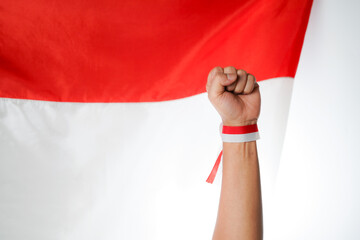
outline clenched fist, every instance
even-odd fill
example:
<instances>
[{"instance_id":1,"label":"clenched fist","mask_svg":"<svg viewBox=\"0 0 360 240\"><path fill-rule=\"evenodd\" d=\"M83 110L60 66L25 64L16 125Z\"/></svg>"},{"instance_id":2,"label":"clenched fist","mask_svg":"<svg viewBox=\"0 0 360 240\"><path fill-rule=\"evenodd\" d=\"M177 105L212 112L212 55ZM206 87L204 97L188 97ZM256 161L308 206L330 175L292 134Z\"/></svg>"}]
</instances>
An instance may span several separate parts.
<instances>
[{"instance_id":1,"label":"clenched fist","mask_svg":"<svg viewBox=\"0 0 360 240\"><path fill-rule=\"evenodd\" d=\"M216 67L210 71L206 87L210 101L222 118L223 125L230 126L238 126L255 124L260 114L261 97L260 96L259 86L254 76L246 72L246 71L229 66L224 68Z\"/></svg>"}]
</instances>

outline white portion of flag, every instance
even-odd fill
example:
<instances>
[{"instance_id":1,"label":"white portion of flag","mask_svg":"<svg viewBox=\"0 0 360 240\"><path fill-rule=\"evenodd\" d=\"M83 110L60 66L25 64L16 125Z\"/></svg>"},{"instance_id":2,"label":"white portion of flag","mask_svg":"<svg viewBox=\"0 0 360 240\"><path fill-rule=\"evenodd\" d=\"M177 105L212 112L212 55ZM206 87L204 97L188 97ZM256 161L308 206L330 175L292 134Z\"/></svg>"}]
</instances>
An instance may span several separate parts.
<instances>
[{"instance_id":1,"label":"white portion of flag","mask_svg":"<svg viewBox=\"0 0 360 240\"><path fill-rule=\"evenodd\" d=\"M217 213L220 185L221 169L213 185L205 182L222 147L218 129L220 118L210 103L206 93L179 100L153 103L65 103L10 99L0 99L0 239L77 239L157 239L210 239L212 235ZM264 205L265 211L278 166L285 130L293 82L293 78L279 78L259 82L262 100L261 112L258 127L262 138L258 142L258 148L262 179Z\"/></svg>"}]
</instances>

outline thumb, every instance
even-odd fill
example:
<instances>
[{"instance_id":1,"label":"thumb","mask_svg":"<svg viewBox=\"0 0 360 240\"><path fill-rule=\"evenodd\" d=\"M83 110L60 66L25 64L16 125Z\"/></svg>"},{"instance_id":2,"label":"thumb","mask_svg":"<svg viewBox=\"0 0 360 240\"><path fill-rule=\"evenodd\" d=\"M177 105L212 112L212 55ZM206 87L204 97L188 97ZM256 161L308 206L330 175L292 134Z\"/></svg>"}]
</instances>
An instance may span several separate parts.
<instances>
[{"instance_id":1,"label":"thumb","mask_svg":"<svg viewBox=\"0 0 360 240\"><path fill-rule=\"evenodd\" d=\"M235 82L237 78L237 74L235 73L229 73L225 74L223 68L220 67L216 67L210 71L208 78L207 87L207 91L210 98L219 96L225 92L225 87L230 85Z\"/></svg>"}]
</instances>

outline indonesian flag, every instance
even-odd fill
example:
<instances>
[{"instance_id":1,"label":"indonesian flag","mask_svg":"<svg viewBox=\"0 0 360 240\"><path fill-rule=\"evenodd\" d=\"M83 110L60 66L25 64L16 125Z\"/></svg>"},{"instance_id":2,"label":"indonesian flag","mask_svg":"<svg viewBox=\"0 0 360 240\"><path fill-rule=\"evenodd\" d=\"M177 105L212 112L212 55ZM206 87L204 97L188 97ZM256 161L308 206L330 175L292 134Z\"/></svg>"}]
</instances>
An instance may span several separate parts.
<instances>
[{"instance_id":1,"label":"indonesian flag","mask_svg":"<svg viewBox=\"0 0 360 240\"><path fill-rule=\"evenodd\" d=\"M181 1L101 0L76 1L72 0L47 1L43 0L2 0L0 7L0 239L85 239L211 239L217 213L221 176L220 169L213 185L205 182L222 147L219 132L220 118L208 100L205 88L209 71L216 66L233 66L253 74L260 86L262 105L258 125L261 138L258 144L266 227L267 211L280 159L293 83L311 8L312 0Z\"/></svg>"}]
</instances>

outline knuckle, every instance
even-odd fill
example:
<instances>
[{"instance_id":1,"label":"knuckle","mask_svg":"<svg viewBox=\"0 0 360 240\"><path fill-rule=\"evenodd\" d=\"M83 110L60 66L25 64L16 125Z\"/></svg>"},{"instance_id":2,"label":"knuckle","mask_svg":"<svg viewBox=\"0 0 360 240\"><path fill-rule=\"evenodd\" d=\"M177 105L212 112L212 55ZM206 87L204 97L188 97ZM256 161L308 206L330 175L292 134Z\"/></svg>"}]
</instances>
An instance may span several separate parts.
<instances>
[{"instance_id":1,"label":"knuckle","mask_svg":"<svg viewBox=\"0 0 360 240\"><path fill-rule=\"evenodd\" d=\"M215 72L213 76L214 80L218 81L222 81L221 80L223 76L223 74L219 72Z\"/></svg>"},{"instance_id":2,"label":"knuckle","mask_svg":"<svg viewBox=\"0 0 360 240\"><path fill-rule=\"evenodd\" d=\"M219 66L217 66L213 68L210 72L212 73L221 72L223 69Z\"/></svg>"},{"instance_id":3,"label":"knuckle","mask_svg":"<svg viewBox=\"0 0 360 240\"><path fill-rule=\"evenodd\" d=\"M244 70L242 68L241 70L240 68L237 72L239 75L244 76L248 73Z\"/></svg>"},{"instance_id":4,"label":"knuckle","mask_svg":"<svg viewBox=\"0 0 360 240\"><path fill-rule=\"evenodd\" d=\"M228 66L224 68L224 72L236 72L236 68L233 66Z\"/></svg>"},{"instance_id":5,"label":"knuckle","mask_svg":"<svg viewBox=\"0 0 360 240\"><path fill-rule=\"evenodd\" d=\"M255 76L251 74L248 74L248 79L252 81L255 81Z\"/></svg>"},{"instance_id":6,"label":"knuckle","mask_svg":"<svg viewBox=\"0 0 360 240\"><path fill-rule=\"evenodd\" d=\"M214 78L217 73L222 72L222 68L220 66L216 66L218 67L213 67L215 68L211 69L208 75L208 81L210 81Z\"/></svg>"}]
</instances>

